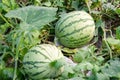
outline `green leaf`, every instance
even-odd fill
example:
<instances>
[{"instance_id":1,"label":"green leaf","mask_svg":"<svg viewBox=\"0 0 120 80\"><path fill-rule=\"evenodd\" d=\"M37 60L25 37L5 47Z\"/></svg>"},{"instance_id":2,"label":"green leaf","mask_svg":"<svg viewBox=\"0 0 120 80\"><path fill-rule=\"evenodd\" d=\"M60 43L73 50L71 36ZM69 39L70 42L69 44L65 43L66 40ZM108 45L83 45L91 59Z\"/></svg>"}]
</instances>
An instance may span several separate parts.
<instances>
[{"instance_id":1,"label":"green leaf","mask_svg":"<svg viewBox=\"0 0 120 80\"><path fill-rule=\"evenodd\" d=\"M0 4L0 14L2 12L2 8L3 4L1 2Z\"/></svg>"},{"instance_id":2,"label":"green leaf","mask_svg":"<svg viewBox=\"0 0 120 80\"><path fill-rule=\"evenodd\" d=\"M1 78L0 76L0 80L12 80L13 78L14 71L13 68L5 68L0 72Z\"/></svg>"},{"instance_id":3,"label":"green leaf","mask_svg":"<svg viewBox=\"0 0 120 80\"><path fill-rule=\"evenodd\" d=\"M119 39L120 39L120 27L119 25L116 29L116 38Z\"/></svg>"},{"instance_id":4,"label":"green leaf","mask_svg":"<svg viewBox=\"0 0 120 80\"><path fill-rule=\"evenodd\" d=\"M76 1L72 1L72 6L71 4L72 8L73 8L77 10L78 10L79 2L79 0L74 0Z\"/></svg>"},{"instance_id":5,"label":"green leaf","mask_svg":"<svg viewBox=\"0 0 120 80\"><path fill-rule=\"evenodd\" d=\"M28 6L26 7L21 8L14 10L13 10L7 13L5 16L9 18L18 18L19 19L27 25L33 26L36 27L40 27L45 25L51 22L52 21L53 21L57 18L55 17L56 15L57 8L48 7L50 8L46 7L32 6Z\"/></svg>"},{"instance_id":6,"label":"green leaf","mask_svg":"<svg viewBox=\"0 0 120 80\"><path fill-rule=\"evenodd\" d=\"M102 73L104 73L108 75L110 77L115 77L120 79L120 59L116 58L117 59L110 60L105 64L110 64L106 66L102 69Z\"/></svg>"},{"instance_id":7,"label":"green leaf","mask_svg":"<svg viewBox=\"0 0 120 80\"><path fill-rule=\"evenodd\" d=\"M47 2L42 3L46 6L51 6L51 2L49 1Z\"/></svg>"},{"instance_id":8,"label":"green leaf","mask_svg":"<svg viewBox=\"0 0 120 80\"><path fill-rule=\"evenodd\" d=\"M110 2L106 3L105 5L105 2L102 6L103 8L107 10L115 10L116 9L114 5L111 4L113 3L108 3Z\"/></svg>"},{"instance_id":9,"label":"green leaf","mask_svg":"<svg viewBox=\"0 0 120 80\"><path fill-rule=\"evenodd\" d=\"M75 74L71 66L67 65L64 66L64 71L62 73L62 77L66 79L66 78L70 78L74 76Z\"/></svg>"},{"instance_id":10,"label":"green leaf","mask_svg":"<svg viewBox=\"0 0 120 80\"><path fill-rule=\"evenodd\" d=\"M88 80L110 80L108 76L105 74L100 73L96 73L96 74L90 76Z\"/></svg>"},{"instance_id":11,"label":"green leaf","mask_svg":"<svg viewBox=\"0 0 120 80\"><path fill-rule=\"evenodd\" d=\"M74 71L81 71L92 70L94 67L92 64L86 61L87 62L78 63L80 64L76 65L74 69L76 70Z\"/></svg>"},{"instance_id":12,"label":"green leaf","mask_svg":"<svg viewBox=\"0 0 120 80\"><path fill-rule=\"evenodd\" d=\"M0 59L0 70L1 72L3 68L4 70L5 66L5 62L1 60ZM0 58L1 59L1 56Z\"/></svg>"},{"instance_id":13,"label":"green leaf","mask_svg":"<svg viewBox=\"0 0 120 80\"><path fill-rule=\"evenodd\" d=\"M116 53L120 54L120 40L118 39L110 38L108 38L106 39L110 46L112 50Z\"/></svg>"},{"instance_id":14,"label":"green leaf","mask_svg":"<svg viewBox=\"0 0 120 80\"><path fill-rule=\"evenodd\" d=\"M0 25L0 33L4 34L9 27L9 24L5 23L5 24Z\"/></svg>"},{"instance_id":15,"label":"green leaf","mask_svg":"<svg viewBox=\"0 0 120 80\"><path fill-rule=\"evenodd\" d=\"M120 40L112 38L108 38L106 39L111 46L120 45Z\"/></svg>"},{"instance_id":16,"label":"green leaf","mask_svg":"<svg viewBox=\"0 0 120 80\"><path fill-rule=\"evenodd\" d=\"M93 60L93 56L95 52L96 49L98 49L94 46L86 46L81 48L76 52L77 53L73 55L73 59L74 61L79 63L83 61L90 61ZM91 54L92 54L92 55L91 56ZM92 61L92 62L93 62L94 61Z\"/></svg>"},{"instance_id":17,"label":"green leaf","mask_svg":"<svg viewBox=\"0 0 120 80\"><path fill-rule=\"evenodd\" d=\"M119 15L120 15L120 8L117 8L115 12Z\"/></svg>"},{"instance_id":18,"label":"green leaf","mask_svg":"<svg viewBox=\"0 0 120 80\"><path fill-rule=\"evenodd\" d=\"M33 46L40 42L41 39L38 37L41 35L40 32L43 27L56 19L55 15L56 17L56 14L57 8L47 7L32 6L28 6L26 7L19 8L15 10L12 10L5 15L6 17L11 18L16 18L20 20L21 21L19 25L15 27L15 29L10 32L11 33L6 36L8 36L7 39L11 39L8 41L12 42L12 45L17 46L15 47L16 51L24 51L20 49L28 48L28 49Z\"/></svg>"},{"instance_id":19,"label":"green leaf","mask_svg":"<svg viewBox=\"0 0 120 80\"><path fill-rule=\"evenodd\" d=\"M89 52L86 50L81 50L83 49L79 50L76 54L73 55L73 59L74 61L79 63L83 61L84 60L86 60L84 59L88 56Z\"/></svg>"},{"instance_id":20,"label":"green leaf","mask_svg":"<svg viewBox=\"0 0 120 80\"><path fill-rule=\"evenodd\" d=\"M97 73L97 80L109 80L109 77L106 75L101 73Z\"/></svg>"},{"instance_id":21,"label":"green leaf","mask_svg":"<svg viewBox=\"0 0 120 80\"><path fill-rule=\"evenodd\" d=\"M74 77L69 79L70 80L86 80L81 77Z\"/></svg>"},{"instance_id":22,"label":"green leaf","mask_svg":"<svg viewBox=\"0 0 120 80\"><path fill-rule=\"evenodd\" d=\"M7 12L11 10L16 9L18 6L16 2L16 0L2 0L3 5L3 9Z\"/></svg>"}]
</instances>

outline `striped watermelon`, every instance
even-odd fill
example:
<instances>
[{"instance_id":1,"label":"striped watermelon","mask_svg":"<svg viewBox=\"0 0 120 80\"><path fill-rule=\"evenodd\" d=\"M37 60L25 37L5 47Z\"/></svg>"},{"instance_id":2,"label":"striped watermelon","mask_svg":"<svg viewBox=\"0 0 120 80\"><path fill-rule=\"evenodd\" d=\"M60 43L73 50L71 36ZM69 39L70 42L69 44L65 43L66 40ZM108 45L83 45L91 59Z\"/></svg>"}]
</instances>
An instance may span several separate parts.
<instances>
[{"instance_id":1,"label":"striped watermelon","mask_svg":"<svg viewBox=\"0 0 120 80\"><path fill-rule=\"evenodd\" d=\"M73 48L80 47L86 44L93 38L95 29L95 24L93 19L89 14L84 11L74 11L69 13L68 13L60 18L60 19L57 23L55 27L55 34L59 42L63 45L69 48Z\"/></svg>"},{"instance_id":2,"label":"striped watermelon","mask_svg":"<svg viewBox=\"0 0 120 80\"><path fill-rule=\"evenodd\" d=\"M53 78L61 74L63 70L64 66L64 59L63 59L64 57L60 50L55 46L54 45L46 44L40 44L42 45L38 45L32 48L28 51L29 52L25 54L23 61L23 66L25 71L31 79L35 79L39 80L40 79Z\"/></svg>"}]
</instances>

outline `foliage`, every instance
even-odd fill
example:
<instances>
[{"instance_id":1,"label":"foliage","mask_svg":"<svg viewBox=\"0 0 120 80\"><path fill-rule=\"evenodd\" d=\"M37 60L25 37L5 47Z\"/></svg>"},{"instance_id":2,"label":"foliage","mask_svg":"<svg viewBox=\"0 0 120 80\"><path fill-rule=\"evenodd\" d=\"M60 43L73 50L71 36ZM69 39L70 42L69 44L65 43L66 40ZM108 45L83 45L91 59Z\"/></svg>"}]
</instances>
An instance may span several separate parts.
<instances>
[{"instance_id":1,"label":"foliage","mask_svg":"<svg viewBox=\"0 0 120 80\"><path fill-rule=\"evenodd\" d=\"M20 80L22 79L29 80L29 77L27 77L23 69L23 66L22 61L24 56L29 49L37 44L48 43L55 44L59 48L61 49L65 56L69 58L71 61L66 63L65 69L64 71L60 76L56 77L56 79L65 80L63 79L76 80L119 80L120 78L120 24L120 1L118 0L0 0L0 76L0 80ZM54 43L55 33L55 25L58 20L59 20L60 16L72 11L81 11L79 10L83 10L89 13L93 18L95 22L96 26L96 31L95 31L93 40L89 44L82 48L69 49L59 44L59 42L55 41L55 43Z\"/></svg>"},{"instance_id":2,"label":"foliage","mask_svg":"<svg viewBox=\"0 0 120 80\"><path fill-rule=\"evenodd\" d=\"M55 17L57 9L55 8L39 7L30 6L22 8L15 10L13 10L6 14L5 16L9 18L16 18L20 20L21 21L18 26L16 26L14 30L11 31L7 37L8 37L8 41L12 40L11 41L13 46L17 46L15 47L18 48L20 50L21 50L25 48L30 48L32 46L37 45L35 44L40 43L40 39L39 38L41 29L46 25L51 22L55 20L56 19ZM34 14L31 14L32 13Z\"/></svg>"},{"instance_id":3,"label":"foliage","mask_svg":"<svg viewBox=\"0 0 120 80\"><path fill-rule=\"evenodd\" d=\"M118 26L116 30L116 38L119 39L120 39L120 33L119 35L120 31L120 26Z\"/></svg>"},{"instance_id":4,"label":"foliage","mask_svg":"<svg viewBox=\"0 0 120 80\"><path fill-rule=\"evenodd\" d=\"M120 67L119 63L120 65L120 60L117 58L113 60L109 60L105 65L107 65L102 68L102 73L103 73L109 76L109 77L120 78Z\"/></svg>"}]
</instances>

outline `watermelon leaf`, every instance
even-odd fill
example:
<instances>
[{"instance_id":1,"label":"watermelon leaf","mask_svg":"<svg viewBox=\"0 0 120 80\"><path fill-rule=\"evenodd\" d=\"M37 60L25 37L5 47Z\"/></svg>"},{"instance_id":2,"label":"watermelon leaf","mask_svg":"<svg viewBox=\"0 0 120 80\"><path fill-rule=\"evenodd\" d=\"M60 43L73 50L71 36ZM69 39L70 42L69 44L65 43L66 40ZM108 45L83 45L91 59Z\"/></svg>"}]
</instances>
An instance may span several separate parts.
<instances>
[{"instance_id":1,"label":"watermelon leaf","mask_svg":"<svg viewBox=\"0 0 120 80\"><path fill-rule=\"evenodd\" d=\"M120 39L120 25L118 28L117 26L116 33L116 38L119 39Z\"/></svg>"},{"instance_id":2,"label":"watermelon leaf","mask_svg":"<svg viewBox=\"0 0 120 80\"><path fill-rule=\"evenodd\" d=\"M114 11L119 15L120 15L120 8L118 8Z\"/></svg>"},{"instance_id":3,"label":"watermelon leaf","mask_svg":"<svg viewBox=\"0 0 120 80\"><path fill-rule=\"evenodd\" d=\"M108 76L105 74L99 73L97 73L95 74L91 76L90 76L88 80L110 80Z\"/></svg>"},{"instance_id":4,"label":"watermelon leaf","mask_svg":"<svg viewBox=\"0 0 120 80\"><path fill-rule=\"evenodd\" d=\"M118 78L120 79L120 59L116 58L117 59L111 60L106 64L109 64L102 69L102 73L104 73L108 75L109 77L113 77Z\"/></svg>"},{"instance_id":5,"label":"watermelon leaf","mask_svg":"<svg viewBox=\"0 0 120 80\"><path fill-rule=\"evenodd\" d=\"M5 15L5 17L12 18L16 18L20 20L21 21L19 25L15 27L15 29L11 31L7 38L13 41L11 41L12 43L12 45L16 45L16 47L18 47L20 49L28 48L28 49L32 46L36 45L38 42L39 44L41 39L39 38L40 34L40 31L43 27L56 19L55 15L56 15L57 8L47 7L31 6L27 6L25 7L19 8L15 10L12 10ZM24 50L19 50L22 51ZM18 44L19 43L21 44Z\"/></svg>"},{"instance_id":6,"label":"watermelon leaf","mask_svg":"<svg viewBox=\"0 0 120 80\"><path fill-rule=\"evenodd\" d=\"M57 9L58 8L52 8L44 7L32 6L28 6L26 7L21 8L14 10L12 10L5 15L6 17L11 18L17 18L21 20L23 22L27 24L32 26L37 27L43 26L56 19L55 17Z\"/></svg>"},{"instance_id":7,"label":"watermelon leaf","mask_svg":"<svg viewBox=\"0 0 120 80\"><path fill-rule=\"evenodd\" d=\"M84 61L87 55L88 57L89 52L86 50L80 50L75 54L73 55L73 59L74 61L79 63L83 61L83 59Z\"/></svg>"},{"instance_id":8,"label":"watermelon leaf","mask_svg":"<svg viewBox=\"0 0 120 80\"><path fill-rule=\"evenodd\" d=\"M120 53L120 40L118 39L111 38L107 38L107 41L111 47L112 50L119 55Z\"/></svg>"}]
</instances>

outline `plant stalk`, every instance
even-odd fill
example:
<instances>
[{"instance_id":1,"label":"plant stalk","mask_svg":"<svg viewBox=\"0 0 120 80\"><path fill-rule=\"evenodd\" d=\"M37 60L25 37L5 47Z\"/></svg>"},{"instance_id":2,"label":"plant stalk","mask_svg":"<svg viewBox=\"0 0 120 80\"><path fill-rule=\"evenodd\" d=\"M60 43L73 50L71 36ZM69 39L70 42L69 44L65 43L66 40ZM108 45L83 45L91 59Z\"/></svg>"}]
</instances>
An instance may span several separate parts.
<instances>
[{"instance_id":1,"label":"plant stalk","mask_svg":"<svg viewBox=\"0 0 120 80\"><path fill-rule=\"evenodd\" d=\"M0 12L0 17L8 24L13 28L15 27L9 23Z\"/></svg>"},{"instance_id":2,"label":"plant stalk","mask_svg":"<svg viewBox=\"0 0 120 80\"><path fill-rule=\"evenodd\" d=\"M107 47L109 51L110 57L111 60L112 58L112 51L106 39L106 33L104 28L102 26L102 29L104 33L104 40Z\"/></svg>"}]
</instances>

